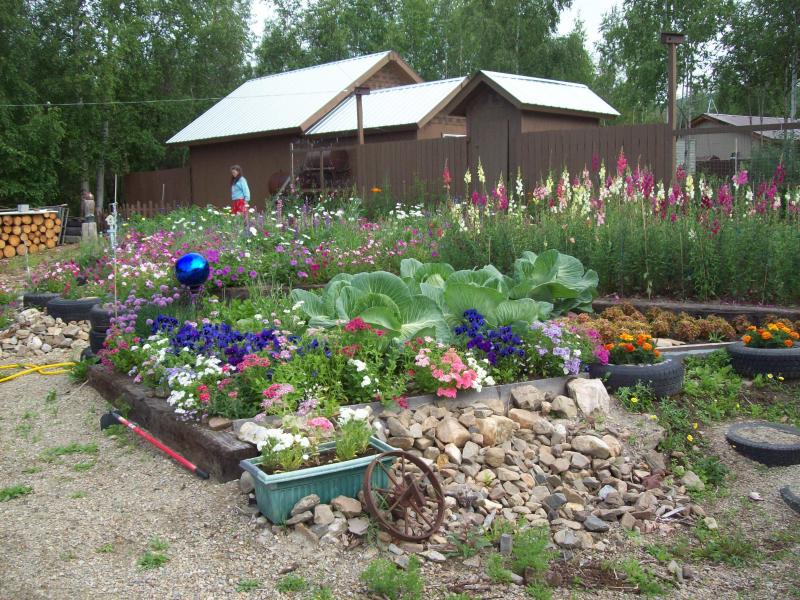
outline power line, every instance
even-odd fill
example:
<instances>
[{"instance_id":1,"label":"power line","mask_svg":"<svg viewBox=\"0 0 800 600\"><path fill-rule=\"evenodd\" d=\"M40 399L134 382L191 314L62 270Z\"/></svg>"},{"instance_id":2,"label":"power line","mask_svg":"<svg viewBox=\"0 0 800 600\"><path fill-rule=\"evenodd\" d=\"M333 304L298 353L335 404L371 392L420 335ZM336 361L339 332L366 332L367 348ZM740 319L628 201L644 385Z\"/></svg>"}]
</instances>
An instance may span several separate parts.
<instances>
[{"instance_id":1,"label":"power line","mask_svg":"<svg viewBox=\"0 0 800 600\"><path fill-rule=\"evenodd\" d=\"M316 90L309 92L292 92L273 94L260 94L240 96L213 97L201 98L154 99L145 100L81 102L49 103L51 102L37 103L0 104L0 108L35 107L74 107L97 106L125 105L169 103L187 102L210 101L217 101L226 98L233 100L237 100L257 98L301 96L306 95L313 95L325 93L336 93L348 91L349 90Z\"/></svg>"}]
</instances>

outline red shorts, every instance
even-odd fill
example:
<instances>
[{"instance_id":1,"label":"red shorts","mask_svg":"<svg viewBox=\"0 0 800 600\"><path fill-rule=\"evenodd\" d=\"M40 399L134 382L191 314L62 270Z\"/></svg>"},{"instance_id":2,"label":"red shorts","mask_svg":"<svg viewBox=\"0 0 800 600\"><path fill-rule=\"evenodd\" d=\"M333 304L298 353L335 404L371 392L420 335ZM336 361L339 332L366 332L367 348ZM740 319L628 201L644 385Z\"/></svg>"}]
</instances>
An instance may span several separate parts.
<instances>
[{"instance_id":1,"label":"red shorts","mask_svg":"<svg viewBox=\"0 0 800 600\"><path fill-rule=\"evenodd\" d=\"M244 214L246 211L246 204L244 199L237 199L232 201L231 214Z\"/></svg>"}]
</instances>

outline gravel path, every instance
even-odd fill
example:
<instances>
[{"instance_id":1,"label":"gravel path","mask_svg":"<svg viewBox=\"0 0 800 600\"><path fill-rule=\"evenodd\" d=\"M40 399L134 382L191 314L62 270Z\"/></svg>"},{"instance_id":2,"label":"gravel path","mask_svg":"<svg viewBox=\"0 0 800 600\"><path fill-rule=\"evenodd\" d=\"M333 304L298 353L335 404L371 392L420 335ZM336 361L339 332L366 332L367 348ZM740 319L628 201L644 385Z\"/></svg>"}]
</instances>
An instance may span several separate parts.
<instances>
[{"instance_id":1,"label":"gravel path","mask_svg":"<svg viewBox=\"0 0 800 600\"><path fill-rule=\"evenodd\" d=\"M108 405L89 386L75 386L64 376L29 376L0 385L0 488L19 484L32 486L32 493L0 504L0 548L4 549L0 578L0 597L4 600L95 598L134 599L306 598L303 594L280 595L274 588L281 571L296 566L296 572L310 582L331 586L335 598L367 598L358 576L377 552L374 548L309 547L282 532L277 537L258 527L235 483L221 484L198 480L126 432L116 439L99 432L99 418ZM711 509L723 519L728 514L759 534L800 527L800 519L782 503L775 490L789 479L800 480L800 466L764 471L731 451L715 432L715 449L736 471L738 477L729 496ZM699 579L671 592L670 598L789 598L798 580L797 546L794 555L750 569L698 564ZM426 563L423 570L427 585L424 598L445 598L448 586L477 577L474 569L465 568L457 558L441 566ZM646 559L640 543L617 531L609 535L610 549L594 558L613 559L627 554ZM158 569L144 570L137 564L155 537L169 544L163 552L170 560ZM636 597L606 590L586 592L558 589L553 598L598 599ZM47 450L72 444L97 444L97 453L73 453L47 460ZM525 599L523 588L499 586L492 590L475 593L475 597ZM244 578L262 581L262 590L237 593L236 586ZM766 500L758 505L741 499L751 490L759 491ZM56 401L46 400L51 389L56 391ZM661 574L664 565L652 565Z\"/></svg>"}]
</instances>

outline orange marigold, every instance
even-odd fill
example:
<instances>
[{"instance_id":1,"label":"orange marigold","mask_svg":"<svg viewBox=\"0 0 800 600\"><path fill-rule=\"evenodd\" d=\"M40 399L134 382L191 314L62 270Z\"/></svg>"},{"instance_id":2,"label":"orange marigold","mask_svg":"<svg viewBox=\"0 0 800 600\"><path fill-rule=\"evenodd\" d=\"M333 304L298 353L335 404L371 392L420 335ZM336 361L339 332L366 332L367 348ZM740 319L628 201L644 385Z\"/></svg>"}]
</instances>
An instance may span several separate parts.
<instances>
[{"instance_id":1,"label":"orange marigold","mask_svg":"<svg viewBox=\"0 0 800 600\"><path fill-rule=\"evenodd\" d=\"M744 344L748 344L751 342L752 338L750 335L745 335L741 338Z\"/></svg>"},{"instance_id":2,"label":"orange marigold","mask_svg":"<svg viewBox=\"0 0 800 600\"><path fill-rule=\"evenodd\" d=\"M800 338L800 334L797 333L799 332L793 331L788 335L793 339L796 340L799 338Z\"/></svg>"},{"instance_id":3,"label":"orange marigold","mask_svg":"<svg viewBox=\"0 0 800 600\"><path fill-rule=\"evenodd\" d=\"M760 338L761 336L762 340L768 340L772 338L772 334L768 331L761 331L760 334Z\"/></svg>"},{"instance_id":4,"label":"orange marigold","mask_svg":"<svg viewBox=\"0 0 800 600\"><path fill-rule=\"evenodd\" d=\"M661 352L657 349L655 351L654 349L654 354L656 357L660 357L661 356Z\"/></svg>"},{"instance_id":5,"label":"orange marigold","mask_svg":"<svg viewBox=\"0 0 800 600\"><path fill-rule=\"evenodd\" d=\"M614 344L613 343L609 343L605 345L605 348L610 351L611 350L614 348Z\"/></svg>"},{"instance_id":6,"label":"orange marigold","mask_svg":"<svg viewBox=\"0 0 800 600\"><path fill-rule=\"evenodd\" d=\"M791 339L787 339L785 340L784 341L784 345L787 347L793 347L793 342Z\"/></svg>"},{"instance_id":7,"label":"orange marigold","mask_svg":"<svg viewBox=\"0 0 800 600\"><path fill-rule=\"evenodd\" d=\"M652 344L645 342L642 346L642 348L646 351L651 351L653 348Z\"/></svg>"},{"instance_id":8,"label":"orange marigold","mask_svg":"<svg viewBox=\"0 0 800 600\"><path fill-rule=\"evenodd\" d=\"M756 331L757 329L757 327L753 325L751 325L747 327L748 332L749 331Z\"/></svg>"},{"instance_id":9,"label":"orange marigold","mask_svg":"<svg viewBox=\"0 0 800 600\"><path fill-rule=\"evenodd\" d=\"M633 352L635 349L634 345L630 343L628 343L625 345L625 349L629 352Z\"/></svg>"}]
</instances>

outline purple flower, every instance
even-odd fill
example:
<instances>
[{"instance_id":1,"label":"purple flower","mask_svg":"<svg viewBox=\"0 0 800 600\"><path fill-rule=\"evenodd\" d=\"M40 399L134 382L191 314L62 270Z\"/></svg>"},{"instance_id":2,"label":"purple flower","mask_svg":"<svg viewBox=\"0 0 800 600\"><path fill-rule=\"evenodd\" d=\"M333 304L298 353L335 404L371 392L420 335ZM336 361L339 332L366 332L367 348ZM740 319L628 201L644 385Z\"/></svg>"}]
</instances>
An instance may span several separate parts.
<instances>
[{"instance_id":1,"label":"purple flower","mask_svg":"<svg viewBox=\"0 0 800 600\"><path fill-rule=\"evenodd\" d=\"M283 253L285 250L283 245L279 244L275 246L274 250L278 253Z\"/></svg>"},{"instance_id":2,"label":"purple flower","mask_svg":"<svg viewBox=\"0 0 800 600\"><path fill-rule=\"evenodd\" d=\"M297 275L299 278L307 278L309 274L304 271L299 271L298 270Z\"/></svg>"},{"instance_id":3,"label":"purple flower","mask_svg":"<svg viewBox=\"0 0 800 600\"><path fill-rule=\"evenodd\" d=\"M250 278L256 278L258 274L257 273L255 270L251 270L248 274Z\"/></svg>"}]
</instances>

